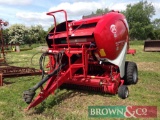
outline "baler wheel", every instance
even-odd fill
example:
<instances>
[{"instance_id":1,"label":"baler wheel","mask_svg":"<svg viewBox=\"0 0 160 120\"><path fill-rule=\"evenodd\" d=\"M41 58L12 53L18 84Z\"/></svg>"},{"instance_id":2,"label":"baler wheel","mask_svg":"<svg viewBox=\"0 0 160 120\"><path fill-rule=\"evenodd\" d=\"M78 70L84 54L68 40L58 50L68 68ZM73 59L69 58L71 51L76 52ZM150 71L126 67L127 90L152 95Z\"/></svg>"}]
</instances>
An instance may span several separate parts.
<instances>
[{"instance_id":1,"label":"baler wheel","mask_svg":"<svg viewBox=\"0 0 160 120\"><path fill-rule=\"evenodd\" d=\"M125 85L121 85L120 87L119 85L118 92L118 96L123 99L127 98L129 95L129 91L127 86Z\"/></svg>"},{"instance_id":2,"label":"baler wheel","mask_svg":"<svg viewBox=\"0 0 160 120\"><path fill-rule=\"evenodd\" d=\"M125 61L125 70L124 83L125 85L136 84L138 81L138 69L136 63L127 61L126 63Z\"/></svg>"}]
</instances>

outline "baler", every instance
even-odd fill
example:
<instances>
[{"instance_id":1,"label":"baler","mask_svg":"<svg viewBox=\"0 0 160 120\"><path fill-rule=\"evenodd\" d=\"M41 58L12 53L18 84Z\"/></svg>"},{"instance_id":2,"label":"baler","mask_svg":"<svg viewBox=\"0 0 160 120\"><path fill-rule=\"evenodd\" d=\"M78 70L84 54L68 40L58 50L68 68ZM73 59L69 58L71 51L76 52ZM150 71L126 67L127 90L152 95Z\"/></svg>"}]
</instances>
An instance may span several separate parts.
<instances>
[{"instance_id":1,"label":"baler","mask_svg":"<svg viewBox=\"0 0 160 120\"><path fill-rule=\"evenodd\" d=\"M40 67L42 71L42 80L34 86L28 90L23 92L23 97L25 102L29 104L27 110L37 105L47 98L49 95L54 93L56 89L60 87L80 88L85 88L88 90L95 90L114 95L117 94L120 98L124 99L128 97L129 91L127 85L136 84L138 80L138 72L136 63L127 61L125 59L127 54L135 54L136 51L133 49L129 49L129 37L128 33L129 29L125 16L117 11L112 11L108 13L101 15L88 18L84 18L80 20L67 20L67 14L65 10L57 10L59 11L48 12L47 15L53 16L54 20L54 28L47 34L46 41L48 45L48 50L40 56ZM65 21L59 24L56 23L56 18L54 13L61 12L65 14L64 15ZM43 66L43 60L46 56L49 57L49 61L48 65L49 69L47 76ZM34 97L38 88L42 89L36 98Z\"/></svg>"}]
</instances>

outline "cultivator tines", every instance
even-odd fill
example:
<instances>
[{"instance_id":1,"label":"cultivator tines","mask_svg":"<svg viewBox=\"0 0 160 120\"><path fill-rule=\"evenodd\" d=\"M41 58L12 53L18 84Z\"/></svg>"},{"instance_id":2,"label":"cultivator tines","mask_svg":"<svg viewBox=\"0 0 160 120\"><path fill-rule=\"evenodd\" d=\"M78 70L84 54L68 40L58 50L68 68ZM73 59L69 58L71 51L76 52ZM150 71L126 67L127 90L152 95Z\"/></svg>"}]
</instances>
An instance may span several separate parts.
<instances>
[{"instance_id":1,"label":"cultivator tines","mask_svg":"<svg viewBox=\"0 0 160 120\"><path fill-rule=\"evenodd\" d=\"M62 88L67 87L75 89L87 89L93 91L99 91L110 94L114 95L118 93L119 97L123 99L128 98L128 89L126 85L123 85L124 83L135 84L138 78L137 68L136 64L132 62L128 62L125 64L126 53L131 54L135 54L135 50L129 50L129 46L128 41L129 38L128 33L128 26L127 22L125 18L121 13L113 11L103 15L99 16L95 16L91 18L87 18L77 21L67 20L67 15L66 11L62 10L50 12L46 14L54 17L54 23L55 27L49 32L46 38L46 41L48 45L48 50L45 54L45 57L49 56L49 62L48 66L50 70L46 76L43 76L41 81L34 86L28 90L24 92L23 97L25 102L30 104L28 105L27 110L38 105L44 100L58 88L60 87ZM65 21L57 25L56 22L56 18L53 14L58 12L63 12L65 17ZM38 88L42 89L41 90L37 97L34 98L35 93ZM43 62L43 58L40 62L40 66ZM39 66L41 67L43 73L43 67Z\"/></svg>"},{"instance_id":2,"label":"cultivator tines","mask_svg":"<svg viewBox=\"0 0 160 120\"><path fill-rule=\"evenodd\" d=\"M5 78L18 77L25 76L40 75L43 73L41 71L34 68L24 67L10 66L7 64L1 64L0 67L0 86L4 85L3 84L3 78Z\"/></svg>"},{"instance_id":3,"label":"cultivator tines","mask_svg":"<svg viewBox=\"0 0 160 120\"><path fill-rule=\"evenodd\" d=\"M39 70L34 69L36 68L23 67L9 66L0 66L0 73L3 73L3 77L7 78L8 77L15 77L22 76L26 76L29 75L27 76L34 75L40 75L42 72Z\"/></svg>"}]
</instances>

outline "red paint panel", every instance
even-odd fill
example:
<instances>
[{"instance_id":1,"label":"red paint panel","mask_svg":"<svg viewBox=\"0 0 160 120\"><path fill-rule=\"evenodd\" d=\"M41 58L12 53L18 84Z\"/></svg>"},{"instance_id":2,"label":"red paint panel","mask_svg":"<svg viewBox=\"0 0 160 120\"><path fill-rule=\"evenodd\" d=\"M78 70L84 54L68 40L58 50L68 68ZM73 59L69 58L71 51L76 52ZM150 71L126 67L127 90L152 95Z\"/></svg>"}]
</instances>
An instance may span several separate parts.
<instances>
[{"instance_id":1,"label":"red paint panel","mask_svg":"<svg viewBox=\"0 0 160 120\"><path fill-rule=\"evenodd\" d=\"M126 18L121 14L116 12L111 12L107 14L98 22L94 32L94 35L97 47L98 47L99 51L98 51L101 58L107 58L111 60L113 60L117 58L123 47L125 42L128 41L128 31L126 26L124 22L122 21ZM100 54L100 50L103 49L105 53L105 56Z\"/></svg>"}]
</instances>

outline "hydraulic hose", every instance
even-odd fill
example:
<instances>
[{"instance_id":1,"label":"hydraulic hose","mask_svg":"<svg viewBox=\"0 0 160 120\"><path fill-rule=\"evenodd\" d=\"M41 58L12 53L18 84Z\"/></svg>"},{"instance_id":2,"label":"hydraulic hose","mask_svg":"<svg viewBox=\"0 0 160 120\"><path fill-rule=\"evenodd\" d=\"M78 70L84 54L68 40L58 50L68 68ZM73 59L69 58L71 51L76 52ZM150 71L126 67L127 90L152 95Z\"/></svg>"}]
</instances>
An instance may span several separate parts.
<instances>
[{"instance_id":1,"label":"hydraulic hose","mask_svg":"<svg viewBox=\"0 0 160 120\"><path fill-rule=\"evenodd\" d=\"M56 75L62 68L63 66L64 68L65 64L60 65L56 70L55 70L51 73L49 74L45 77L38 83L32 88L30 89L33 91L35 91L40 87L48 80L54 75Z\"/></svg>"},{"instance_id":2,"label":"hydraulic hose","mask_svg":"<svg viewBox=\"0 0 160 120\"><path fill-rule=\"evenodd\" d=\"M55 70L51 73L49 74L45 77L33 87L26 91L24 91L23 96L24 101L28 104L32 102L32 100L34 97L36 93L34 92L40 87L54 75L55 75L66 65L64 64L63 64L61 65Z\"/></svg>"}]
</instances>

